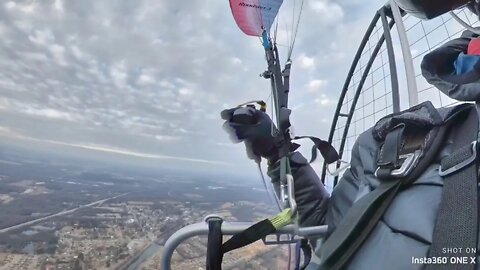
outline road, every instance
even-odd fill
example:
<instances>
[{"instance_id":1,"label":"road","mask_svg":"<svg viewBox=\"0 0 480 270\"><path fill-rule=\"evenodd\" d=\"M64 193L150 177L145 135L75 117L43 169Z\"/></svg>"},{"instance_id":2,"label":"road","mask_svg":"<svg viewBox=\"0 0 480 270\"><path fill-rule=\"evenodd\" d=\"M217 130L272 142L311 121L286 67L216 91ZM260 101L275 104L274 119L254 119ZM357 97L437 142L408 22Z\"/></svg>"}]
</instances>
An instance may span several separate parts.
<instances>
[{"instance_id":1,"label":"road","mask_svg":"<svg viewBox=\"0 0 480 270\"><path fill-rule=\"evenodd\" d=\"M91 207L98 204L101 204L109 200L110 200L127 195L129 193L126 193L100 200L87 204L79 206L79 207L68 210L63 211L43 217L29 221L23 223L0 229L0 233L4 233L13 230L18 229L22 227L32 225L38 222L44 221L53 217L56 217L72 213L82 208Z\"/></svg>"}]
</instances>

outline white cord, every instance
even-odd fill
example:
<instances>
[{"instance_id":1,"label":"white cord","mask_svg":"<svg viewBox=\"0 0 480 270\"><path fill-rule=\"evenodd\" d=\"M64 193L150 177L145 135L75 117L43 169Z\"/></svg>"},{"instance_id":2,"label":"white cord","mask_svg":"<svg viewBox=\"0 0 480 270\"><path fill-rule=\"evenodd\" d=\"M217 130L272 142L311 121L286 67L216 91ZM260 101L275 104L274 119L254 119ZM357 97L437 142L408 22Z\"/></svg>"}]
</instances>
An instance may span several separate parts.
<instances>
[{"instance_id":1,"label":"white cord","mask_svg":"<svg viewBox=\"0 0 480 270\"><path fill-rule=\"evenodd\" d=\"M280 202L277 196L269 188L261 167L261 163L260 162L256 162L260 174L265 188L268 195L271 201L278 207L279 211L281 211L283 210Z\"/></svg>"}]
</instances>

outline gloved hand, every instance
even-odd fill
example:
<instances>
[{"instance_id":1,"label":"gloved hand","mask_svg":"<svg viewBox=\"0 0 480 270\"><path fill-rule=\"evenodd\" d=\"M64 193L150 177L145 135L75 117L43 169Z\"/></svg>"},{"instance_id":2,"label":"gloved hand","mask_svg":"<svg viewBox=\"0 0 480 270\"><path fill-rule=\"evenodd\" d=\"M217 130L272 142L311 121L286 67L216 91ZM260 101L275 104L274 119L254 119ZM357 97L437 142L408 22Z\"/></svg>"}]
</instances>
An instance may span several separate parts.
<instances>
[{"instance_id":1,"label":"gloved hand","mask_svg":"<svg viewBox=\"0 0 480 270\"><path fill-rule=\"evenodd\" d=\"M270 117L264 112L251 107L241 107L237 108L227 109L221 112L222 119L226 120L223 126L225 130L229 133L231 140L236 143L241 142L245 142L248 157L258 162L260 161L261 157L266 158L271 163L275 163L278 159L278 148L276 147L274 138L271 134L277 132L277 128L273 123Z\"/></svg>"},{"instance_id":2,"label":"gloved hand","mask_svg":"<svg viewBox=\"0 0 480 270\"><path fill-rule=\"evenodd\" d=\"M289 155L290 164L294 181L295 199L297 203L299 218L299 222L302 227L315 226L325 224L325 217L327 212L329 197L329 195L318 176L308 162L300 152L294 152ZM270 165L267 173L271 179L278 197L280 188L280 167L278 163L274 165Z\"/></svg>"}]
</instances>

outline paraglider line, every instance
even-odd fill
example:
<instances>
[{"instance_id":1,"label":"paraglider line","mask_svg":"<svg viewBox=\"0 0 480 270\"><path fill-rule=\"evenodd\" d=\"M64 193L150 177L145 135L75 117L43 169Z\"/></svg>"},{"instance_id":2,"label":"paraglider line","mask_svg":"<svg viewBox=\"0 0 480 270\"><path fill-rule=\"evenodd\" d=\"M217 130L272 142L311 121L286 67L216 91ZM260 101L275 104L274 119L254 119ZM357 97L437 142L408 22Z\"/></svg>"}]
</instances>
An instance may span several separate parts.
<instances>
[{"instance_id":1,"label":"paraglider line","mask_svg":"<svg viewBox=\"0 0 480 270\"><path fill-rule=\"evenodd\" d=\"M293 32L294 37L293 38L288 55L287 61L291 59L291 57L295 43L298 31L299 26L302 13L304 5L304 0L302 0L301 3L300 9L296 24L295 28Z\"/></svg>"}]
</instances>

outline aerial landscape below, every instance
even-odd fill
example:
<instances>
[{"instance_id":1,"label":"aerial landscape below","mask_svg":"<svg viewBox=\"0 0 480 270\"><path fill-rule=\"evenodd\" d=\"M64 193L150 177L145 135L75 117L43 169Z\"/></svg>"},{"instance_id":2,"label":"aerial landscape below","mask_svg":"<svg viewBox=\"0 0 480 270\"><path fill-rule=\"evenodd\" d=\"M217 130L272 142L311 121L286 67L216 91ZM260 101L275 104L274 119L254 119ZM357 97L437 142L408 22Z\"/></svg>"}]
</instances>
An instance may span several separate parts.
<instances>
[{"instance_id":1,"label":"aerial landscape below","mask_svg":"<svg viewBox=\"0 0 480 270\"><path fill-rule=\"evenodd\" d=\"M93 164L81 159L65 158L40 152L28 153L24 149L3 145L0 156L0 269L159 269L162 247L170 235L183 226L201 221L207 214L216 213L231 221L255 221L275 213L260 182L215 174L196 175L178 171L154 170L97 163ZM286 264L286 249L269 247L259 244L224 256L224 269L268 269ZM172 260L173 269L205 269L206 238L195 237L179 246Z\"/></svg>"}]
</instances>

